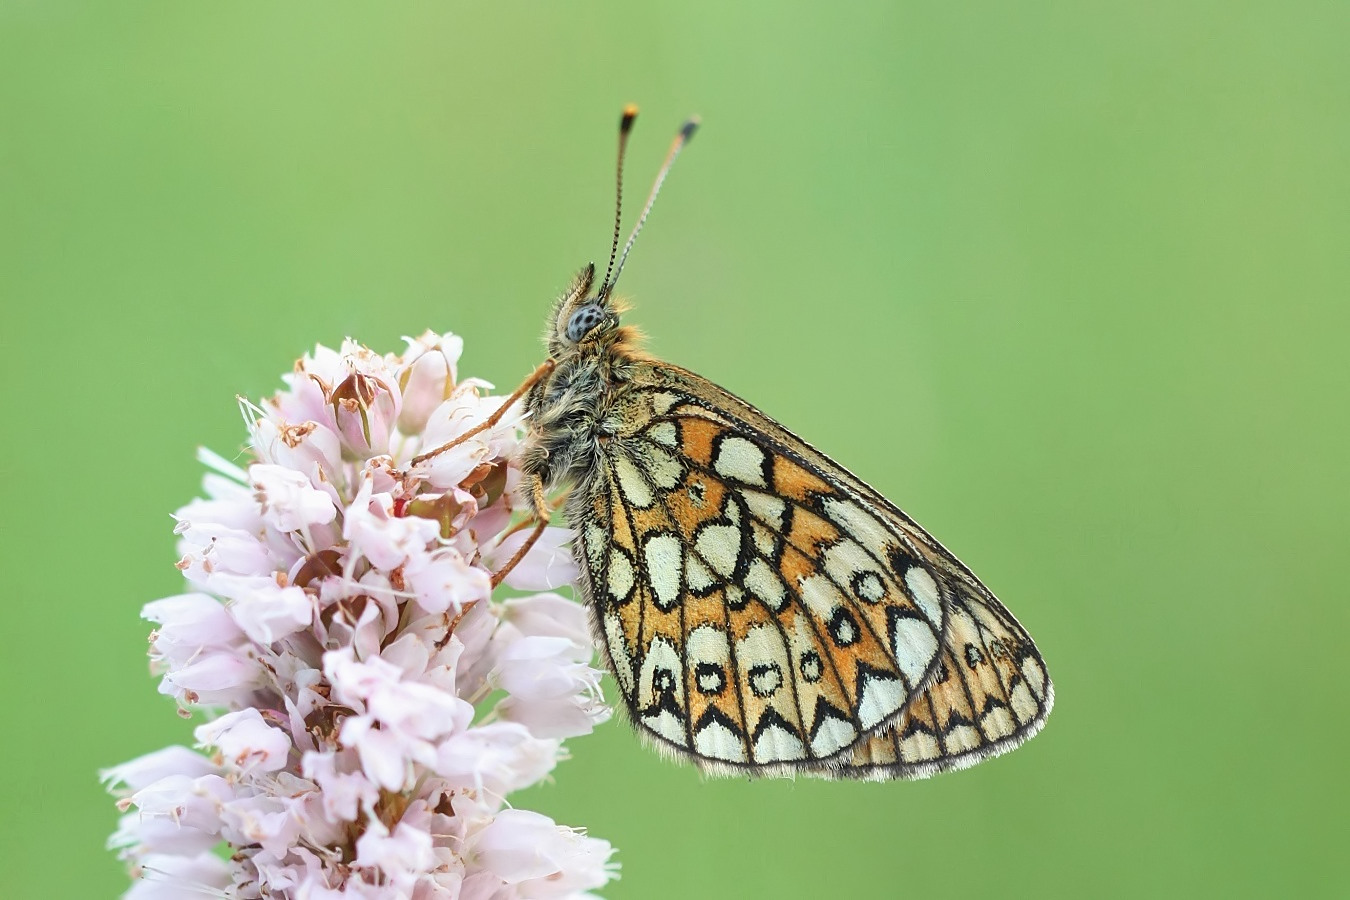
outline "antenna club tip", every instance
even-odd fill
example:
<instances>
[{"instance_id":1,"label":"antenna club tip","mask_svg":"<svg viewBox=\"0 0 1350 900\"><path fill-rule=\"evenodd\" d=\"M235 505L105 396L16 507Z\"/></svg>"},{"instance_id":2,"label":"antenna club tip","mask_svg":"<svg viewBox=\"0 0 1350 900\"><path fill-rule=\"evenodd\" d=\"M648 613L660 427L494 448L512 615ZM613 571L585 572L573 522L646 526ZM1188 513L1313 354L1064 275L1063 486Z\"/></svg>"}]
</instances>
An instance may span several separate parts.
<instances>
[{"instance_id":1,"label":"antenna club tip","mask_svg":"<svg viewBox=\"0 0 1350 900\"><path fill-rule=\"evenodd\" d=\"M686 141L690 139L701 124L700 118L696 116L691 116L683 125L680 131L681 138Z\"/></svg>"},{"instance_id":2,"label":"antenna club tip","mask_svg":"<svg viewBox=\"0 0 1350 900\"><path fill-rule=\"evenodd\" d=\"M639 112L637 105L629 103L623 109L620 125L620 130L624 132L630 130Z\"/></svg>"}]
</instances>

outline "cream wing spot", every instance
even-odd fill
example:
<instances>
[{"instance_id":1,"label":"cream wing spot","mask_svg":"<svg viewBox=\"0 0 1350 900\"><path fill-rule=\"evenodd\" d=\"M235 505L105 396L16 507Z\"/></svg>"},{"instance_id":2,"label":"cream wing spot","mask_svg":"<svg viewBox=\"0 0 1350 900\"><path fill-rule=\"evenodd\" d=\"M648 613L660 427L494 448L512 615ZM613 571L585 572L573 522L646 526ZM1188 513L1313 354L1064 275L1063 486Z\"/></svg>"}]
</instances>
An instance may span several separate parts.
<instances>
[{"instance_id":1,"label":"cream wing spot","mask_svg":"<svg viewBox=\"0 0 1350 900\"><path fill-rule=\"evenodd\" d=\"M626 694L631 694L633 689L633 680L632 659L629 646L624 634L622 621L618 614L610 612L603 616L603 626L607 646L613 665L613 672L620 685L621 690Z\"/></svg>"},{"instance_id":2,"label":"cream wing spot","mask_svg":"<svg viewBox=\"0 0 1350 900\"><path fill-rule=\"evenodd\" d=\"M713 463L714 471L718 474L733 480L762 487L766 486L764 475L766 457L763 451L751 441L735 435L731 435L722 439L717 449Z\"/></svg>"},{"instance_id":3,"label":"cream wing spot","mask_svg":"<svg viewBox=\"0 0 1350 900\"><path fill-rule=\"evenodd\" d=\"M648 434L653 441L668 448L675 448L678 444L678 430L674 422L664 421L654 425L648 430Z\"/></svg>"},{"instance_id":4,"label":"cream wing spot","mask_svg":"<svg viewBox=\"0 0 1350 900\"><path fill-rule=\"evenodd\" d=\"M872 574L875 585L879 592L878 600L885 595L885 588L880 575L876 570L878 562L855 541L843 538L826 547L823 555L825 572L839 585L846 586L854 585L860 573L868 572Z\"/></svg>"},{"instance_id":5,"label":"cream wing spot","mask_svg":"<svg viewBox=\"0 0 1350 900\"><path fill-rule=\"evenodd\" d=\"M784 516L786 509L786 503L779 497L757 491L746 490L744 494L744 498L751 515L775 530L782 530L784 523Z\"/></svg>"},{"instance_id":6,"label":"cream wing spot","mask_svg":"<svg viewBox=\"0 0 1350 900\"><path fill-rule=\"evenodd\" d=\"M1022 661L1021 668L1022 674L1028 686L1037 697L1045 697L1045 672L1040 663L1034 657L1027 657Z\"/></svg>"},{"instance_id":7,"label":"cream wing spot","mask_svg":"<svg viewBox=\"0 0 1350 900\"><path fill-rule=\"evenodd\" d=\"M828 622L836 608L842 604L844 599L832 581L822 573L800 578L798 593L802 602L813 616L822 621Z\"/></svg>"},{"instance_id":8,"label":"cream wing spot","mask_svg":"<svg viewBox=\"0 0 1350 900\"><path fill-rule=\"evenodd\" d=\"M621 548L613 547L610 553L607 580L608 591L612 600L616 603L622 604L629 599L635 582L635 575L632 564L627 555Z\"/></svg>"},{"instance_id":9,"label":"cream wing spot","mask_svg":"<svg viewBox=\"0 0 1350 900\"><path fill-rule=\"evenodd\" d=\"M743 585L768 605L775 613L780 612L787 606L789 598L786 587L771 566L762 559L757 558L749 565Z\"/></svg>"},{"instance_id":10,"label":"cream wing spot","mask_svg":"<svg viewBox=\"0 0 1350 900\"><path fill-rule=\"evenodd\" d=\"M811 749L814 756L821 757L831 755L852 744L857 740L859 732L851 723L831 716L824 717L811 740Z\"/></svg>"},{"instance_id":11,"label":"cream wing spot","mask_svg":"<svg viewBox=\"0 0 1350 900\"><path fill-rule=\"evenodd\" d=\"M902 759L906 762L919 762L935 759L941 755L941 750L934 735L923 731L917 731L900 740L900 751Z\"/></svg>"},{"instance_id":12,"label":"cream wing spot","mask_svg":"<svg viewBox=\"0 0 1350 900\"><path fill-rule=\"evenodd\" d=\"M726 667L730 660L730 648L726 632L717 626L703 625L692 629L689 635L686 650L690 663L694 664L706 662Z\"/></svg>"},{"instance_id":13,"label":"cream wing spot","mask_svg":"<svg viewBox=\"0 0 1350 900\"><path fill-rule=\"evenodd\" d=\"M654 595L654 601L658 608L668 611L674 608L679 599L683 580L683 548L678 538L671 534L659 533L648 538L644 545L644 559Z\"/></svg>"},{"instance_id":14,"label":"cream wing spot","mask_svg":"<svg viewBox=\"0 0 1350 900\"><path fill-rule=\"evenodd\" d=\"M635 507L646 508L651 506L654 496L648 483L636 467L632 460L624 453L616 453L612 458L619 485L626 501Z\"/></svg>"},{"instance_id":15,"label":"cream wing spot","mask_svg":"<svg viewBox=\"0 0 1350 900\"><path fill-rule=\"evenodd\" d=\"M709 758L729 762L746 763L745 749L740 740L729 728L717 721L710 721L699 728L695 734L695 748L698 753Z\"/></svg>"},{"instance_id":16,"label":"cream wing spot","mask_svg":"<svg viewBox=\"0 0 1350 900\"><path fill-rule=\"evenodd\" d=\"M836 497L828 497L823 500L822 507L828 518L854 537L863 545L880 548L894 542L895 536L881 521L854 502Z\"/></svg>"},{"instance_id":17,"label":"cream wing spot","mask_svg":"<svg viewBox=\"0 0 1350 900\"><path fill-rule=\"evenodd\" d=\"M980 725L985 734L992 740L997 740L1013 733L1016 729L1016 724L1007 708L1000 706L995 706L982 717Z\"/></svg>"},{"instance_id":18,"label":"cream wing spot","mask_svg":"<svg viewBox=\"0 0 1350 900\"><path fill-rule=\"evenodd\" d=\"M720 628L710 625L701 625L691 630L686 647L687 667L693 672L696 689L705 694L720 694L727 685L730 662L730 644L726 633Z\"/></svg>"},{"instance_id":19,"label":"cream wing spot","mask_svg":"<svg viewBox=\"0 0 1350 900\"><path fill-rule=\"evenodd\" d=\"M740 669L747 673L759 666L767 666L776 669L780 674L788 669L789 662L782 634L774 626L761 624L750 628L744 637L736 642L735 653Z\"/></svg>"},{"instance_id":20,"label":"cream wing spot","mask_svg":"<svg viewBox=\"0 0 1350 900\"><path fill-rule=\"evenodd\" d=\"M800 760L806 756L805 749L799 737L777 724L771 724L761 731L754 744L754 755L756 763L782 762Z\"/></svg>"},{"instance_id":21,"label":"cream wing spot","mask_svg":"<svg viewBox=\"0 0 1350 900\"><path fill-rule=\"evenodd\" d=\"M904 572L904 580L916 604L929 621L935 624L942 622L942 607L939 589L931 574L923 566L913 566Z\"/></svg>"},{"instance_id":22,"label":"cream wing spot","mask_svg":"<svg viewBox=\"0 0 1350 900\"><path fill-rule=\"evenodd\" d=\"M651 401L653 412L658 416L663 416L669 413L672 408L679 402L680 398L678 395L667 392L656 392L651 395Z\"/></svg>"},{"instance_id":23,"label":"cream wing spot","mask_svg":"<svg viewBox=\"0 0 1350 900\"><path fill-rule=\"evenodd\" d=\"M714 586L717 582L714 576L697 556L689 556L686 562L686 581L690 590L697 594L705 593Z\"/></svg>"},{"instance_id":24,"label":"cream wing spot","mask_svg":"<svg viewBox=\"0 0 1350 900\"><path fill-rule=\"evenodd\" d=\"M658 735L673 743L680 745L685 745L685 737L683 724L679 718L667 708L661 708L655 712L643 715L642 720L643 724Z\"/></svg>"},{"instance_id":25,"label":"cream wing spot","mask_svg":"<svg viewBox=\"0 0 1350 900\"><path fill-rule=\"evenodd\" d=\"M671 694L683 709L683 682L676 674L683 670L679 654L673 644L665 636L658 636L652 639L642 663L638 687L638 703L644 707L657 705L664 694Z\"/></svg>"},{"instance_id":26,"label":"cream wing spot","mask_svg":"<svg viewBox=\"0 0 1350 900\"><path fill-rule=\"evenodd\" d=\"M945 734L944 739L949 754L956 752L965 752L974 749L982 744L982 739L976 728L970 725L961 724L954 727Z\"/></svg>"},{"instance_id":27,"label":"cream wing spot","mask_svg":"<svg viewBox=\"0 0 1350 900\"><path fill-rule=\"evenodd\" d=\"M775 558L778 548L778 537L769 529L758 522L752 522L751 527L753 543L758 553L767 558Z\"/></svg>"},{"instance_id":28,"label":"cream wing spot","mask_svg":"<svg viewBox=\"0 0 1350 900\"><path fill-rule=\"evenodd\" d=\"M733 525L740 526L741 522L741 512L739 504L729 497L724 507L723 514L727 521Z\"/></svg>"},{"instance_id":29,"label":"cream wing spot","mask_svg":"<svg viewBox=\"0 0 1350 900\"><path fill-rule=\"evenodd\" d=\"M923 676L938 652L938 639L930 625L923 620L906 616L896 616L893 620L891 630L892 647L898 667L911 684L916 684Z\"/></svg>"},{"instance_id":30,"label":"cream wing spot","mask_svg":"<svg viewBox=\"0 0 1350 900\"><path fill-rule=\"evenodd\" d=\"M726 584L724 588L726 601L729 607L733 609L740 609L744 607L745 603L743 589L737 585L733 584Z\"/></svg>"},{"instance_id":31,"label":"cream wing spot","mask_svg":"<svg viewBox=\"0 0 1350 900\"><path fill-rule=\"evenodd\" d=\"M604 558L605 548L609 542L609 537L605 530L599 525L594 523L588 523L582 532L583 537L582 541L585 553L591 570L597 572L601 570L604 564Z\"/></svg>"},{"instance_id":32,"label":"cream wing spot","mask_svg":"<svg viewBox=\"0 0 1350 900\"><path fill-rule=\"evenodd\" d=\"M659 488L663 490L672 490L682 481L683 470L677 459L664 449L651 442L638 442L635 452L648 479Z\"/></svg>"},{"instance_id":33,"label":"cream wing spot","mask_svg":"<svg viewBox=\"0 0 1350 900\"><path fill-rule=\"evenodd\" d=\"M908 695L901 680L879 673L871 673L863 677L863 685L857 711L858 720L864 730L870 729L898 711Z\"/></svg>"},{"instance_id":34,"label":"cream wing spot","mask_svg":"<svg viewBox=\"0 0 1350 900\"><path fill-rule=\"evenodd\" d=\"M734 525L710 524L700 529L696 538L695 547L697 551L715 573L725 578L731 576L735 569L741 546L741 530Z\"/></svg>"},{"instance_id":35,"label":"cream wing spot","mask_svg":"<svg viewBox=\"0 0 1350 900\"><path fill-rule=\"evenodd\" d=\"M1025 681L1019 681L1010 696L1010 703L1013 711L1021 723L1025 723L1034 720L1039 711L1039 706L1033 697Z\"/></svg>"}]
</instances>

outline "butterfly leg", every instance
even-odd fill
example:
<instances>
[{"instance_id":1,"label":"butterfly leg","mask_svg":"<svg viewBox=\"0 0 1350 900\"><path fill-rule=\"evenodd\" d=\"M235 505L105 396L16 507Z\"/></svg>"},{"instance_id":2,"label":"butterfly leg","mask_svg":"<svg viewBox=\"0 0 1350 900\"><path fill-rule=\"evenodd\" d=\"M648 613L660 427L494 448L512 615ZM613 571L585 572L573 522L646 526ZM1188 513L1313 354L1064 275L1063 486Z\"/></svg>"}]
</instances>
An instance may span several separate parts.
<instances>
[{"instance_id":1,"label":"butterfly leg","mask_svg":"<svg viewBox=\"0 0 1350 900\"><path fill-rule=\"evenodd\" d=\"M495 426L510 408L538 382L552 371L556 364L550 358L540 365L486 420L442 445L413 458L411 465L416 466L459 445L469 438Z\"/></svg>"},{"instance_id":2,"label":"butterfly leg","mask_svg":"<svg viewBox=\"0 0 1350 900\"><path fill-rule=\"evenodd\" d=\"M532 515L536 522L532 532L522 545L505 565L491 576L494 589L523 559L542 535L550 520L552 511L545 495L543 481L537 475L527 476L530 480L530 491L529 496L532 508Z\"/></svg>"},{"instance_id":3,"label":"butterfly leg","mask_svg":"<svg viewBox=\"0 0 1350 900\"><path fill-rule=\"evenodd\" d=\"M447 613L447 624L443 636L434 644L437 650L444 649L457 626L467 613L477 605L478 601L474 600L463 605L452 617Z\"/></svg>"}]
</instances>

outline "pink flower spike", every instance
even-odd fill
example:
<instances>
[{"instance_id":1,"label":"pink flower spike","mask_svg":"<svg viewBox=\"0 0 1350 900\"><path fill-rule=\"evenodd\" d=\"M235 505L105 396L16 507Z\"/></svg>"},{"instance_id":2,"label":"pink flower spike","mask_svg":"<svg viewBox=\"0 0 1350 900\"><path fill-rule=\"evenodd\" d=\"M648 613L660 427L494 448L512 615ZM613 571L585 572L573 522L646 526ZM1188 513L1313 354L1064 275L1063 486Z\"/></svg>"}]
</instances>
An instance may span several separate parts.
<instances>
[{"instance_id":1,"label":"pink flower spike","mask_svg":"<svg viewBox=\"0 0 1350 900\"><path fill-rule=\"evenodd\" d=\"M337 516L337 510L328 494L315 488L306 475L279 465L255 464L247 471L257 499L261 506L264 519L277 530L282 532L299 531L313 524L328 524Z\"/></svg>"},{"instance_id":2,"label":"pink flower spike","mask_svg":"<svg viewBox=\"0 0 1350 900\"><path fill-rule=\"evenodd\" d=\"M585 650L591 646L591 634L585 610L578 604L555 593L538 593L506 600L501 606L503 627L512 627L524 635L565 637L581 649L583 659L589 659L591 655Z\"/></svg>"},{"instance_id":3,"label":"pink flower spike","mask_svg":"<svg viewBox=\"0 0 1350 900\"><path fill-rule=\"evenodd\" d=\"M103 770L100 774L102 780L113 792L125 788L134 792L168 776L181 776L193 778L216 772L218 768L204 757L183 746L173 745L137 758L126 763Z\"/></svg>"},{"instance_id":4,"label":"pink flower spike","mask_svg":"<svg viewBox=\"0 0 1350 900\"><path fill-rule=\"evenodd\" d=\"M295 586L281 588L272 580L266 580L255 590L247 591L236 597L230 608L231 616L246 635L258 645L268 645L311 625L315 602L304 590Z\"/></svg>"},{"instance_id":5,"label":"pink flower spike","mask_svg":"<svg viewBox=\"0 0 1350 900\"><path fill-rule=\"evenodd\" d=\"M414 516L399 516L395 514L393 498L386 494L373 495L371 481L362 482L360 491L347 511L343 537L376 568L387 570L400 566L412 555L426 555L429 545L439 538L439 529L435 521Z\"/></svg>"},{"instance_id":6,"label":"pink flower spike","mask_svg":"<svg viewBox=\"0 0 1350 900\"><path fill-rule=\"evenodd\" d=\"M419 878L436 867L432 836L428 830L399 822L392 833L377 819L370 822L364 833L357 841L354 865L377 871L384 876L382 880L404 896L410 896Z\"/></svg>"},{"instance_id":7,"label":"pink flower spike","mask_svg":"<svg viewBox=\"0 0 1350 900\"><path fill-rule=\"evenodd\" d=\"M147 855L136 867L140 879L123 896L124 900L178 900L192 896L225 896L224 892L233 882L229 864L208 851L186 856L163 854Z\"/></svg>"},{"instance_id":8,"label":"pink flower spike","mask_svg":"<svg viewBox=\"0 0 1350 900\"><path fill-rule=\"evenodd\" d=\"M286 377L283 392L257 404L241 400L251 435L252 458L239 465L205 451L207 496L178 510L179 567L194 591L146 603L143 616L155 623L149 654L162 691L207 720L194 729L199 751L169 746L101 773L123 814L109 843L136 879L124 896L136 900L205 896L318 900L514 900L582 896L614 877L610 845L506 803L506 795L549 778L565 755L563 738L587 733L606 717L584 609L557 593L493 600L492 574L525 540L524 531L502 536L519 517L519 411L413 469L410 460L482 423L503 400L481 394L487 383L458 375L459 337L426 333L398 355L378 355L348 340L339 351L318 347ZM508 581L520 591L561 584L574 576L566 529L550 528ZM475 709L494 689L502 693L491 710Z\"/></svg>"},{"instance_id":9,"label":"pink flower spike","mask_svg":"<svg viewBox=\"0 0 1350 900\"><path fill-rule=\"evenodd\" d=\"M406 435L423 431L432 412L451 395L456 383L456 364L463 349L463 339L452 334L440 336L427 332L415 339L405 338L408 348L397 377L403 392L403 406L398 421L399 430Z\"/></svg>"},{"instance_id":10,"label":"pink flower spike","mask_svg":"<svg viewBox=\"0 0 1350 900\"><path fill-rule=\"evenodd\" d=\"M363 459L388 454L390 437L401 406L401 399L395 386L383 377L357 372L349 375L333 388L330 397L336 429L343 441L345 454L353 458Z\"/></svg>"},{"instance_id":11,"label":"pink flower spike","mask_svg":"<svg viewBox=\"0 0 1350 900\"><path fill-rule=\"evenodd\" d=\"M416 597L418 603L426 612L441 613L451 610L458 612L474 602L488 599L492 589L490 573L480 566L471 566L453 549L447 548L435 555L418 556L410 559L404 569L404 576Z\"/></svg>"},{"instance_id":12,"label":"pink flower spike","mask_svg":"<svg viewBox=\"0 0 1350 900\"><path fill-rule=\"evenodd\" d=\"M519 590L549 590L574 583L578 575L575 560L568 545L572 537L571 529L548 527L517 566L506 575L505 584ZM488 554L489 565L501 566L511 559L529 536L529 530L521 530L509 536Z\"/></svg>"},{"instance_id":13,"label":"pink flower spike","mask_svg":"<svg viewBox=\"0 0 1350 900\"><path fill-rule=\"evenodd\" d=\"M169 817L151 816L144 815L139 809L134 809L120 818L118 827L107 843L108 848L118 851L121 858L128 860L159 854L191 856L210 850L220 842L220 833L203 831L186 825Z\"/></svg>"},{"instance_id":14,"label":"pink flower spike","mask_svg":"<svg viewBox=\"0 0 1350 900\"><path fill-rule=\"evenodd\" d=\"M540 897L563 897L575 891L602 886L612 875L606 865L612 850L607 842L590 838L574 830L558 826L548 817L526 810L509 809L499 812L493 822L471 839L471 848L483 865L498 875L506 884L523 886L519 896Z\"/></svg>"},{"instance_id":15,"label":"pink flower spike","mask_svg":"<svg viewBox=\"0 0 1350 900\"><path fill-rule=\"evenodd\" d=\"M566 638L530 636L515 641L499 658L498 685L513 696L525 700L547 699L573 695L597 682L601 674L579 660L589 658L589 651Z\"/></svg>"},{"instance_id":16,"label":"pink flower spike","mask_svg":"<svg viewBox=\"0 0 1350 900\"><path fill-rule=\"evenodd\" d=\"M194 593L169 597L147 603L142 610L141 617L161 625L155 632L154 640L162 654L186 662L204 650L236 646L243 636L218 599L206 594Z\"/></svg>"},{"instance_id":17,"label":"pink flower spike","mask_svg":"<svg viewBox=\"0 0 1350 900\"><path fill-rule=\"evenodd\" d=\"M200 745L218 748L228 765L242 771L254 770L268 772L283 768L287 763L287 755L292 748L291 737L278 729L267 725L257 709L247 708L221 717L196 729L194 735Z\"/></svg>"},{"instance_id":18,"label":"pink flower spike","mask_svg":"<svg viewBox=\"0 0 1350 900\"><path fill-rule=\"evenodd\" d=\"M166 673L161 681L160 692L190 702L201 702L211 706L240 699L244 693L261 684L264 673L256 660L231 653L201 654L191 663Z\"/></svg>"}]
</instances>

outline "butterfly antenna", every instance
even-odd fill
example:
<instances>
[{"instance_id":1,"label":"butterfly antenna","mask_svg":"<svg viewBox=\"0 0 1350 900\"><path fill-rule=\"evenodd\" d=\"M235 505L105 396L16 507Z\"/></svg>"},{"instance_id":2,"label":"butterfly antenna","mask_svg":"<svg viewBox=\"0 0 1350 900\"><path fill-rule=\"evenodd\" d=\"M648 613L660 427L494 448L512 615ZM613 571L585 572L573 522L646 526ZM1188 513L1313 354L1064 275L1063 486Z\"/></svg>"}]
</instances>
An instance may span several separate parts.
<instances>
[{"instance_id":1,"label":"butterfly antenna","mask_svg":"<svg viewBox=\"0 0 1350 900\"><path fill-rule=\"evenodd\" d=\"M610 286L610 275L613 270L618 249L621 230L621 220L623 185L623 170L628 138L638 113L637 105L629 104L624 108L619 127L619 138L616 171L616 194L614 227L611 251L606 271L599 294L602 296L606 295Z\"/></svg>"},{"instance_id":2,"label":"butterfly antenna","mask_svg":"<svg viewBox=\"0 0 1350 900\"><path fill-rule=\"evenodd\" d=\"M699 124L699 120L695 117L689 119L682 127L672 143L665 160L656 178L645 205L628 239L620 256L612 279L607 278L604 288L605 294L612 288L619 278L629 253L651 210L662 185L679 154L691 138Z\"/></svg>"}]
</instances>

